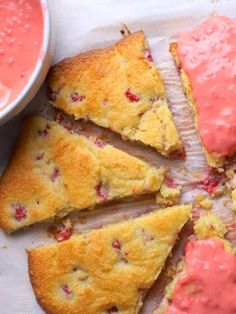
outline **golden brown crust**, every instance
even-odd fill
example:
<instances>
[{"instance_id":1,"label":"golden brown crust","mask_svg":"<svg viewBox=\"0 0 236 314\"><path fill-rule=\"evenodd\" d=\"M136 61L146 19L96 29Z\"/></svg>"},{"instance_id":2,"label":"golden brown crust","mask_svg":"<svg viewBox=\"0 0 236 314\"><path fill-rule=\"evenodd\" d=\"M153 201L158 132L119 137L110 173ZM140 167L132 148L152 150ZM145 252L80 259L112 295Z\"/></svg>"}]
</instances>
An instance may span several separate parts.
<instances>
[{"instance_id":1,"label":"golden brown crust","mask_svg":"<svg viewBox=\"0 0 236 314\"><path fill-rule=\"evenodd\" d=\"M54 314L110 314L109 310L113 307L123 314L138 313L142 304L142 296L151 286L160 273L177 237L178 233L189 218L191 206L183 205L159 210L135 219L107 226L102 229L95 230L83 235L75 236L69 240L61 243L35 249L28 251L29 273L32 285L38 301L47 313Z\"/></svg>"},{"instance_id":2,"label":"golden brown crust","mask_svg":"<svg viewBox=\"0 0 236 314\"><path fill-rule=\"evenodd\" d=\"M162 154L167 156L174 152L183 150L182 143L179 138L171 113L168 107L164 86L160 75L152 60L147 43L146 43L143 31L139 31L123 38L114 45L108 48L86 52L72 58L65 59L56 65L51 69L47 79L49 87L51 91L51 99L53 105L69 114L73 115L79 119L87 119L91 120L96 124L103 127L109 128L130 140L140 141L155 148Z\"/></svg>"},{"instance_id":3,"label":"golden brown crust","mask_svg":"<svg viewBox=\"0 0 236 314\"><path fill-rule=\"evenodd\" d=\"M177 43L171 43L169 48L174 60L177 67L180 73L184 90L188 103L191 107L193 111L194 115L194 119L196 128L198 128L198 118L197 107L193 97L192 89L190 80L187 74L181 66L177 51ZM221 167L226 161L224 157L216 157L209 153L204 146L202 146L209 166L217 168L217 167Z\"/></svg>"},{"instance_id":4,"label":"golden brown crust","mask_svg":"<svg viewBox=\"0 0 236 314\"><path fill-rule=\"evenodd\" d=\"M91 207L101 202L131 195L158 191L163 181L164 169L152 167L140 160L110 145L99 147L88 138L70 133L58 124L39 117L28 117L24 123L20 137L9 164L0 180L0 227L7 232L11 232L19 228L41 221L64 215L74 209L80 210Z\"/></svg>"}]
</instances>

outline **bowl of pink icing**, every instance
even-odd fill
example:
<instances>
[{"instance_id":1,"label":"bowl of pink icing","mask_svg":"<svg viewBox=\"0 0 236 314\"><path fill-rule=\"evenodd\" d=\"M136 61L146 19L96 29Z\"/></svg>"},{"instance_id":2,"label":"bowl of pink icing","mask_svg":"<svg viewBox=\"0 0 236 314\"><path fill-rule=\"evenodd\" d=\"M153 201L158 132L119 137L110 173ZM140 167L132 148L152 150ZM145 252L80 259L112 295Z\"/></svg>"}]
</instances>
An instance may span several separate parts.
<instances>
[{"instance_id":1,"label":"bowl of pink icing","mask_svg":"<svg viewBox=\"0 0 236 314\"><path fill-rule=\"evenodd\" d=\"M51 28L48 4L47 0L0 0L0 124L4 123L12 118L22 110L27 105L37 92L44 80L50 66L52 54Z\"/></svg>"}]
</instances>

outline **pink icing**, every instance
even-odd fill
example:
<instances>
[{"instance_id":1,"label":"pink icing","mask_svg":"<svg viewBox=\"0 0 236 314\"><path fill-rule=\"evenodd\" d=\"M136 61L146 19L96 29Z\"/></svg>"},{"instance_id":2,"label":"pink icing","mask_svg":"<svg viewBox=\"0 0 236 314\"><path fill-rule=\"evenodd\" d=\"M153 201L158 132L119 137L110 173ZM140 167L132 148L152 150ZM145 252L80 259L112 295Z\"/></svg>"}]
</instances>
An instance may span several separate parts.
<instances>
[{"instance_id":1,"label":"pink icing","mask_svg":"<svg viewBox=\"0 0 236 314\"><path fill-rule=\"evenodd\" d=\"M236 292L236 256L232 253L225 251L222 242L217 240L209 239L207 240L193 240L188 242L186 248L186 273L178 280L174 290L172 301L168 309L166 314L236 314L236 302L235 298Z\"/></svg>"},{"instance_id":2,"label":"pink icing","mask_svg":"<svg viewBox=\"0 0 236 314\"><path fill-rule=\"evenodd\" d=\"M235 153L236 149L236 72L236 21L227 17L219 16L210 16L208 20L193 29L182 34L177 42L177 48L181 66L185 70L189 77L191 82L193 93L193 97L196 103L198 114L198 126L201 139L203 144L210 153L215 153L216 155L229 156Z\"/></svg>"},{"instance_id":3,"label":"pink icing","mask_svg":"<svg viewBox=\"0 0 236 314\"><path fill-rule=\"evenodd\" d=\"M15 99L29 80L32 73L40 56L41 47L43 38L43 13L40 5L40 1L36 0L1 0L0 3L0 110L4 108Z\"/></svg>"}]
</instances>

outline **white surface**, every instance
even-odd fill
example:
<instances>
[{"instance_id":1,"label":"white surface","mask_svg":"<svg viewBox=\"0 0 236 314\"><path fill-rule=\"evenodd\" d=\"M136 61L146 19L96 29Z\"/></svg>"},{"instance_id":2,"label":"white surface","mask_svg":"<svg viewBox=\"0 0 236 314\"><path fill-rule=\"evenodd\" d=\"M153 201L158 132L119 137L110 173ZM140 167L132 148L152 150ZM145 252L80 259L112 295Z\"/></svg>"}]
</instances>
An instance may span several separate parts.
<instances>
[{"instance_id":1,"label":"white surface","mask_svg":"<svg viewBox=\"0 0 236 314\"><path fill-rule=\"evenodd\" d=\"M119 30L121 23L126 23L132 32L143 28L148 39L154 58L164 77L169 96L172 111L187 149L187 162L175 162L174 172L179 182L185 183L190 179L190 170L204 172L205 164L193 126L191 113L187 107L176 72L168 52L168 43L181 31L192 25L197 23L213 12L218 12L236 18L236 4L234 0L219 0L216 4L209 0L168 0L128 0L50 0L51 13L56 34L56 42L54 62L84 50L107 46L120 38ZM0 233L0 314L38 314L43 312L35 301L27 273L27 263L25 249L53 241L48 239L45 226L33 227L10 236ZM38 111L45 102L43 89L28 107L17 118L5 125L0 127L0 164L1 170L5 166L15 139L18 133L19 122L27 113ZM173 165L173 162L166 161L153 152L117 139L116 145L154 163ZM131 204L132 206L122 204L120 211L128 216L139 210L143 211L154 206L154 201ZM143 313L150 313L150 308L155 302L155 294L153 291L145 303ZM114 212L107 210L101 219L106 222L119 219L119 215ZM80 231L88 229L97 224L91 215L86 225L78 227ZM192 191L184 193L183 200L192 200ZM223 216L228 217L229 209L224 209ZM185 172L179 170L186 167ZM7 243L7 248L1 247Z\"/></svg>"}]
</instances>

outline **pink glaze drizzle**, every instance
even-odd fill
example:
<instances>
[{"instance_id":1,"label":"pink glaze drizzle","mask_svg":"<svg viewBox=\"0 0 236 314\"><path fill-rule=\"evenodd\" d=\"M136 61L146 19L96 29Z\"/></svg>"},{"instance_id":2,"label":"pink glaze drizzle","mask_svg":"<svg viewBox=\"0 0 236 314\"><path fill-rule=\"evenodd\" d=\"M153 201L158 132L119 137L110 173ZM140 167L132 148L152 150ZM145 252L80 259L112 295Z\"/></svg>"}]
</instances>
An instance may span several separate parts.
<instances>
[{"instance_id":1,"label":"pink glaze drizzle","mask_svg":"<svg viewBox=\"0 0 236 314\"><path fill-rule=\"evenodd\" d=\"M0 3L0 110L3 109L17 97L29 80L40 56L40 52L43 38L43 15L39 0L1 0Z\"/></svg>"},{"instance_id":2,"label":"pink glaze drizzle","mask_svg":"<svg viewBox=\"0 0 236 314\"><path fill-rule=\"evenodd\" d=\"M193 97L197 105L198 117L198 126L201 139L208 152L223 156L229 156L235 153L236 149L236 52L236 21L227 17L219 16L211 16L205 22L191 30L186 32L181 35L177 42L177 49L181 65L188 75L191 82L193 93Z\"/></svg>"},{"instance_id":3,"label":"pink glaze drizzle","mask_svg":"<svg viewBox=\"0 0 236 314\"><path fill-rule=\"evenodd\" d=\"M170 305L166 314L236 314L236 301L235 297L236 293L236 256L232 253L225 251L222 243L218 240L209 239L207 240L193 240L188 242L186 248L186 273L178 280L173 293L172 303Z\"/></svg>"}]
</instances>

